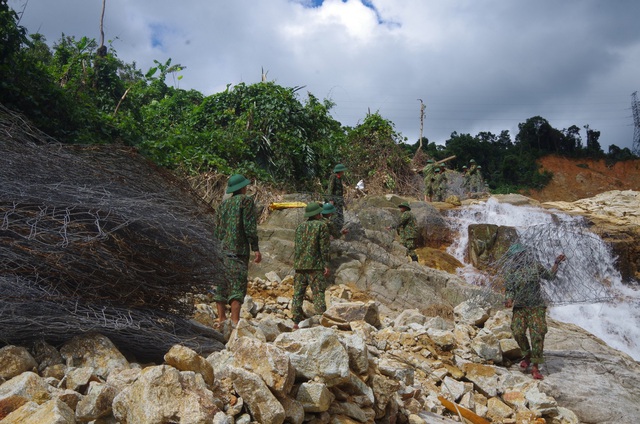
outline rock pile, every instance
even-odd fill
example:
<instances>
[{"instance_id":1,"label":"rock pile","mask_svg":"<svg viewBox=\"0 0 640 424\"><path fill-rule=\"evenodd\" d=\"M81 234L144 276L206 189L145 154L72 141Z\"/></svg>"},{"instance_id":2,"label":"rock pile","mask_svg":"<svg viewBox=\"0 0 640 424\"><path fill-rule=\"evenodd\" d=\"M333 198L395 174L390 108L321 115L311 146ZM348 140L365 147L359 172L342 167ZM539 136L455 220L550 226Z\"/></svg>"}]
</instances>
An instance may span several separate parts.
<instances>
[{"instance_id":1,"label":"rock pile","mask_svg":"<svg viewBox=\"0 0 640 424\"><path fill-rule=\"evenodd\" d=\"M474 422L529 423L580 423L575 413L558 405L555 399L544 392L541 383L509 366L519 353L510 333L508 311L493 313L469 301L455 307L455 321L425 316L415 309L406 310L395 317L382 316L375 301L367 300L356 290L343 285L332 287L327 296L330 307L322 316L313 315L313 305L305 302L305 311L311 317L302 323L300 330L293 331L289 308L292 279L288 276L281 282L272 274L273 281L256 279L250 291L267 293L271 287L278 295L257 299L247 297L237 329L226 328L227 347L204 358L185 346L176 345L167 352L163 364L142 364L124 356L106 337L96 334L76 337L58 349L44 343L31 347L6 346L0 350L0 417L3 423L209 423L395 423L436 423L459 422L459 415ZM211 305L205 303L198 305L198 320L214 319Z\"/></svg>"}]
</instances>

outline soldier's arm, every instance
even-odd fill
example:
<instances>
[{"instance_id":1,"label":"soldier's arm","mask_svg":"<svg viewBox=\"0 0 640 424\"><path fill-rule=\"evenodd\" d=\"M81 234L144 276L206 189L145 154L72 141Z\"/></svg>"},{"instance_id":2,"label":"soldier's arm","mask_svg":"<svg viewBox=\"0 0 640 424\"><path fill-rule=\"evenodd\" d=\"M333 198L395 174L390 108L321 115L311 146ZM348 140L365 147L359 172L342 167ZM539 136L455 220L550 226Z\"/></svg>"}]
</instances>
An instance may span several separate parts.
<instances>
[{"instance_id":1,"label":"soldier's arm","mask_svg":"<svg viewBox=\"0 0 640 424\"><path fill-rule=\"evenodd\" d=\"M257 215L255 206L254 202L251 198L247 197L243 200L243 206L242 208L244 231L252 251L256 252L256 259L258 258L259 250L258 236L257 229Z\"/></svg>"},{"instance_id":2,"label":"soldier's arm","mask_svg":"<svg viewBox=\"0 0 640 424\"><path fill-rule=\"evenodd\" d=\"M318 233L320 253L322 262L324 268L328 267L330 259L330 236L327 225L319 225L318 228Z\"/></svg>"}]
</instances>

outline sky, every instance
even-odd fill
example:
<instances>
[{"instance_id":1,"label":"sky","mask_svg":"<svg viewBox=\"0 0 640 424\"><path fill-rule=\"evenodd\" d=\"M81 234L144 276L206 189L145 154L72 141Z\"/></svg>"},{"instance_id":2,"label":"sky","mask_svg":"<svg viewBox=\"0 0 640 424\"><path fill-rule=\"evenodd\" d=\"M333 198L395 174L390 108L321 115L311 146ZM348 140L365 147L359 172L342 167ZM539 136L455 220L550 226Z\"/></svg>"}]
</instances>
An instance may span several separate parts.
<instances>
[{"instance_id":1,"label":"sky","mask_svg":"<svg viewBox=\"0 0 640 424\"><path fill-rule=\"evenodd\" d=\"M113 47L120 59L146 72L156 61L184 65L180 80L169 78L166 83L184 89L194 89L206 95L216 94L231 84L260 82L262 77L286 87L304 87L299 98L304 102L307 93L336 103L330 114L343 125L354 126L362 122L369 111L394 122L395 128L411 145L420 138L421 104L425 104L422 135L437 144L443 144L453 132L475 135L486 130L497 135L507 129L514 141L519 124L536 115L545 118L556 130L578 125L586 145L586 126L601 133L599 142L606 153L610 144L633 149L634 123L632 112L632 93L640 90L640 0L189 0L106 0L104 20L105 43ZM21 15L20 24L31 33L41 32L50 44L59 40L62 35L100 39L101 0L8 0L9 5Z\"/></svg>"}]
</instances>

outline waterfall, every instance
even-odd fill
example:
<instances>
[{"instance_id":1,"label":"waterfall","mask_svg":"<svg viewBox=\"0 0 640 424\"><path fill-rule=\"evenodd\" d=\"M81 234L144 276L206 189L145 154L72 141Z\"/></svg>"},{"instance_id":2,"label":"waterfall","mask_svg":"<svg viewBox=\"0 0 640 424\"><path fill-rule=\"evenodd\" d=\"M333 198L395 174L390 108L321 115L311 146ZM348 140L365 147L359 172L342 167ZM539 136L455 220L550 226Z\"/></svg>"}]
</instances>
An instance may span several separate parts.
<instances>
[{"instance_id":1,"label":"waterfall","mask_svg":"<svg viewBox=\"0 0 640 424\"><path fill-rule=\"evenodd\" d=\"M584 218L533 206L517 206L499 202L493 197L485 202L462 207L448 212L447 221L456 237L447 252L462 262L466 267L459 269L459 275L472 284L484 284L491 279L468 263L466 252L468 245L468 225L473 224L490 224L515 227L521 242L529 248L541 264L548 268L552 266L554 260L561 252L568 258L560 265L556 279L543 282L544 294L549 304L549 313L552 318L578 325L601 339L611 346L628 354L636 360L640 360L640 291L624 284L615 265L615 258L610 249L602 239L590 230Z\"/></svg>"}]
</instances>

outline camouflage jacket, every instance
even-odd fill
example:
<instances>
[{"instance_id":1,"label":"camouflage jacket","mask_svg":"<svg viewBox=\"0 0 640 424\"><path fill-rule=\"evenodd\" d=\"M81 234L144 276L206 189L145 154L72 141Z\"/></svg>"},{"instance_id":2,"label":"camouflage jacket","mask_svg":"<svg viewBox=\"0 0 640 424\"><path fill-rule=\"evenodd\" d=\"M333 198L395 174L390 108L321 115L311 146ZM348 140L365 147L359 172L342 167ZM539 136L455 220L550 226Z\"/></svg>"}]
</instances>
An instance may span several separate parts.
<instances>
[{"instance_id":1,"label":"camouflage jacket","mask_svg":"<svg viewBox=\"0 0 640 424\"><path fill-rule=\"evenodd\" d=\"M433 164L427 164L423 169L423 174L425 183L428 184L432 179L434 175L435 171L435 165Z\"/></svg>"},{"instance_id":2,"label":"camouflage jacket","mask_svg":"<svg viewBox=\"0 0 640 424\"><path fill-rule=\"evenodd\" d=\"M295 233L294 262L294 270L322 270L329 265L329 246L330 242L329 231L326 222L322 219L317 220L309 220L305 221L298 226Z\"/></svg>"},{"instance_id":3,"label":"camouflage jacket","mask_svg":"<svg viewBox=\"0 0 640 424\"><path fill-rule=\"evenodd\" d=\"M344 192L342 179L338 177L338 174L333 173L330 178L325 200L328 202L333 201L335 205L339 205L344 206L344 202L343 193Z\"/></svg>"},{"instance_id":4,"label":"camouflage jacket","mask_svg":"<svg viewBox=\"0 0 640 424\"><path fill-rule=\"evenodd\" d=\"M411 239L417 239L417 226L415 217L410 211L406 211L401 214L400 221L396 229L396 230L400 237L402 242Z\"/></svg>"},{"instance_id":5,"label":"camouflage jacket","mask_svg":"<svg viewBox=\"0 0 640 424\"><path fill-rule=\"evenodd\" d=\"M216 214L214 235L222 242L223 248L227 253L233 254L239 256L249 256L250 250L259 252L257 229L257 216L253 199L245 194L237 194L223 201L219 207Z\"/></svg>"},{"instance_id":6,"label":"camouflage jacket","mask_svg":"<svg viewBox=\"0 0 640 424\"><path fill-rule=\"evenodd\" d=\"M339 228L335 218L335 214L330 217L324 217L323 219L327 225L330 236L331 236L335 239L341 238L342 234L341 229Z\"/></svg>"},{"instance_id":7,"label":"camouflage jacket","mask_svg":"<svg viewBox=\"0 0 640 424\"><path fill-rule=\"evenodd\" d=\"M505 292L507 300L513 300L513 307L537 307L546 305L542 292L541 283L540 279L553 280L556 274L548 270L539 263L535 263L523 264L512 270L508 271L505 277Z\"/></svg>"}]
</instances>

